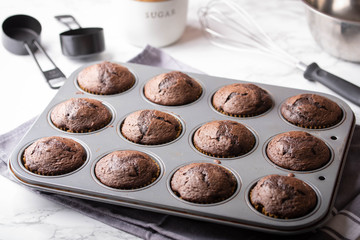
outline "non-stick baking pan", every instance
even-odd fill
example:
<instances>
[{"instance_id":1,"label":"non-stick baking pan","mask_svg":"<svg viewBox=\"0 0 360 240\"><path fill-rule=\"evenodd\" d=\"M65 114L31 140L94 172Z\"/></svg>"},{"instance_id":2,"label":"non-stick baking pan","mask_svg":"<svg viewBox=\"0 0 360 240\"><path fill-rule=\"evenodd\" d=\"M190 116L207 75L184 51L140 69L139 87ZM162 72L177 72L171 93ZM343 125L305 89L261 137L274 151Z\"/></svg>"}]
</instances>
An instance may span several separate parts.
<instances>
[{"instance_id":1,"label":"non-stick baking pan","mask_svg":"<svg viewBox=\"0 0 360 240\"><path fill-rule=\"evenodd\" d=\"M10 171L18 181L28 186L45 191L114 204L224 224L269 232L289 234L309 231L323 224L330 214L335 198L355 124L354 113L344 101L328 94L256 83L255 84L269 92L274 102L273 107L265 113L255 117L240 118L227 116L215 110L211 103L212 96L221 87L229 84L248 82L192 73L187 73L203 86L202 96L193 103L181 106L162 106L148 101L143 94L143 87L148 80L157 75L171 70L128 63L119 63L129 68L136 78L136 83L132 88L122 93L113 95L96 95L85 92L77 84L77 76L82 69L98 62L94 62L77 69L70 77L35 122L32 127L20 142L11 155L9 162ZM259 179L270 174L288 175L293 173L296 178L303 180L315 190L318 200L315 209L304 217L293 219L277 219L266 216L254 209L249 200L249 192ZM179 198L171 191L170 182L173 173L180 167L193 162L215 162L228 169L234 174L238 182L238 186L234 195L230 198L218 203L210 204L198 204L185 201ZM136 150L149 154L158 162L161 168L160 177L152 184L143 188L131 190L119 190L106 187L97 180L94 173L95 164L99 159L114 150ZM287 170L274 165L266 156L265 149L270 139L277 134L294 130L307 132L323 140L331 150L331 159L329 163L317 170L300 172ZM50 136L60 136L75 139L87 150L87 161L80 169L68 174L56 176L42 176L30 172L23 166L22 155L26 147L38 139ZM256 137L256 145L251 152L243 156L232 158L215 158L202 154L195 149L192 142L192 136L195 130L205 123L214 120L232 120L240 122L250 129ZM120 126L127 115L141 109L155 109L172 114L178 118L184 127L179 138L167 144L150 146L136 144L129 141L121 135ZM82 98L84 97L97 99L108 107L114 115L111 123L101 130L88 133L69 133L56 128L51 122L49 115L56 105L71 98ZM322 129L308 129L292 125L281 116L280 106L286 99L301 93L315 93L326 97L336 102L343 110L343 119L337 125Z\"/></svg>"}]
</instances>

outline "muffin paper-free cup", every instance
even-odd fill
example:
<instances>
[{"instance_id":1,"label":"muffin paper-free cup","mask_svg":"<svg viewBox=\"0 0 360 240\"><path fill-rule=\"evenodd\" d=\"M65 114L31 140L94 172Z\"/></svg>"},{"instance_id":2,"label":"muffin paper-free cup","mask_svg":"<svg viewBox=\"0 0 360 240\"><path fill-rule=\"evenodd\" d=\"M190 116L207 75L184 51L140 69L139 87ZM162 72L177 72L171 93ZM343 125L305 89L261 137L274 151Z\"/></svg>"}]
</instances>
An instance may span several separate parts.
<instances>
[{"instance_id":1,"label":"muffin paper-free cup","mask_svg":"<svg viewBox=\"0 0 360 240\"><path fill-rule=\"evenodd\" d=\"M58 104L53 106L49 111L48 116L48 121L50 125L59 130L64 132L76 134L90 134L95 133L106 127L111 127L114 119L115 119L115 112L113 108L106 102L104 101L100 101L107 109L111 115L107 122L101 126L97 127L99 128L95 128L79 131L74 131L70 130L67 128L61 128L55 125L52 120L51 117L52 112L56 107ZM58 103L60 104L66 101L65 99L65 101ZM88 97L91 98L91 97L92 96Z\"/></svg>"},{"instance_id":2,"label":"muffin paper-free cup","mask_svg":"<svg viewBox=\"0 0 360 240\"><path fill-rule=\"evenodd\" d=\"M124 122L125 122L126 118L127 117L132 114L133 113L131 113L125 117L123 121L122 120L119 129L120 127L120 132L123 137L127 140L135 144L139 144L145 146L154 146L168 144L174 141L180 137L183 131L183 123L179 120L178 116L176 116L173 114L165 112L163 112L163 113L172 115L178 123L179 124L179 128L177 133L175 137L172 139L166 142L160 143L147 144L141 143L136 142L130 139L124 134L122 130ZM148 110L155 110L153 109L142 109L137 111Z\"/></svg>"},{"instance_id":3,"label":"muffin paper-free cup","mask_svg":"<svg viewBox=\"0 0 360 240\"><path fill-rule=\"evenodd\" d=\"M161 167L158 161L155 160L153 156L148 155L153 163L156 165L157 169L156 176L150 179L150 181L144 184L139 186L135 186L127 188L113 187L106 184L102 182L100 178L97 176L95 171L97 163L102 159L108 155L114 152L116 151L114 151L109 153L108 153L103 156L94 163L93 169L93 173L94 177L99 184L104 186L105 187L112 189L127 191L130 190L135 190L143 188L148 186L155 182L156 180L160 178L162 170L161 171Z\"/></svg>"},{"instance_id":4,"label":"muffin paper-free cup","mask_svg":"<svg viewBox=\"0 0 360 240\"><path fill-rule=\"evenodd\" d=\"M178 198L187 203L192 204L199 204L204 206L209 205L213 205L222 204L222 202L229 200L236 195L237 191L237 189L239 189L241 185L240 181L234 173L229 169L222 166L218 163L217 164L213 162L208 163L206 162L192 162L195 163L205 163L207 164L218 165L224 170L230 174L235 182L235 186L231 189L231 194L227 196L224 196L216 201L193 201L184 199L179 192L174 190L171 185L171 182L174 177L175 173L181 169L182 168L187 166L188 165L193 164L191 163L181 166L174 171L169 175L171 176L169 181L168 188L171 193Z\"/></svg>"},{"instance_id":5,"label":"muffin paper-free cup","mask_svg":"<svg viewBox=\"0 0 360 240\"><path fill-rule=\"evenodd\" d=\"M355 124L354 114L344 101L328 94L256 83L255 84L267 90L272 97L273 107L263 114L248 118L236 118L222 114L215 110L211 102L213 92L226 85L245 81L222 78L199 74L186 73L191 77L202 83L203 91L202 96L191 104L180 106L165 106L153 104L141 95L144 85L151 77L170 71L166 69L128 63L119 63L129 69L137 78L134 86L121 94L107 95L94 95L80 90L77 81L77 76L84 68L100 62L92 62L74 71L14 150L9 160L9 170L20 183L44 191L72 196L102 202L217 223L272 233L291 234L306 232L315 229L327 220L334 202ZM238 180L239 185L232 197L216 204L195 204L184 201L175 196L168 188L173 172L181 166L194 162L214 162L214 157L200 153L192 144L192 136L195 130L203 124L215 120L229 120L236 121L248 127L256 136L256 144L250 152L242 156L233 158L221 158L221 166L231 170ZM274 219L258 212L249 203L249 190L259 178L271 174L286 175L290 173L310 185L317 194L318 204L314 211L303 217L295 219ZM323 140L332 151L332 160L325 166L315 171L297 172L277 167L268 160L264 154L264 146L273 135L294 130L306 131ZM98 182L94 176L94 165L102 156L115 150L126 150L128 149L140 151L156 157L161 169L159 178L146 187L132 190L111 189ZM37 138L60 135L64 137L74 138L87 148L88 158L81 168L68 174L56 176L43 176L32 173L23 166L22 155L25 148ZM90 134L70 133L58 129L49 122L48 114L55 105L74 97L79 97L79 90L82 97L94 98L107 104L113 112L113 119L109 125ZM120 128L122 122L128 114L142 109L154 109L172 114L178 118L181 123L182 129L180 136L169 143L157 145L146 145L136 144L127 140L122 136ZM280 113L280 106L286 99L301 93L315 93L326 97L337 103L343 111L343 118L340 123L329 128L315 129L301 128L286 121Z\"/></svg>"}]
</instances>

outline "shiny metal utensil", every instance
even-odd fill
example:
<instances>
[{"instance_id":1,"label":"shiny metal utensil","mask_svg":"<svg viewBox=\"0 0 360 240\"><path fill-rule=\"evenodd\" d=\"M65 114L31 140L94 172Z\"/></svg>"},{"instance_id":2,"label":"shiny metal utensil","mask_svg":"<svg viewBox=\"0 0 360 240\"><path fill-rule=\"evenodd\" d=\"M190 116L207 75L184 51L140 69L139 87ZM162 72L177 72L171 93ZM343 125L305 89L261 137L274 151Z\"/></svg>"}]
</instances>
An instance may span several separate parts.
<instances>
[{"instance_id":1,"label":"shiny metal utensil","mask_svg":"<svg viewBox=\"0 0 360 240\"><path fill-rule=\"evenodd\" d=\"M356 62L360 62L360 0L302 0L302 1L306 7L306 11L309 28L315 40L323 50L336 57L346 60Z\"/></svg>"},{"instance_id":2,"label":"shiny metal utensil","mask_svg":"<svg viewBox=\"0 0 360 240\"><path fill-rule=\"evenodd\" d=\"M353 84L320 68L316 63L306 64L286 52L276 45L272 40L257 24L252 18L236 1L230 0L212 0L204 7L199 10L199 17L202 28L211 43L217 46L234 51L255 51L272 56L292 66L295 66L302 71L305 78L311 81L316 81L321 83L348 100L359 106L360 106L360 87Z\"/></svg>"}]
</instances>

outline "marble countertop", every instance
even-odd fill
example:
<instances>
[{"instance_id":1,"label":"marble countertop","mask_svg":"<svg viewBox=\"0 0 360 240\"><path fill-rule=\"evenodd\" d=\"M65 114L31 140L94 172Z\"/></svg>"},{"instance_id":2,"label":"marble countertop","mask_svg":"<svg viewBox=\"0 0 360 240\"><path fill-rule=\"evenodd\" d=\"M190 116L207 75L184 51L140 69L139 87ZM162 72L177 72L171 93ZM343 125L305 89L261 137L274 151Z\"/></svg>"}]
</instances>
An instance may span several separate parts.
<instances>
[{"instance_id":1,"label":"marble countertop","mask_svg":"<svg viewBox=\"0 0 360 240\"><path fill-rule=\"evenodd\" d=\"M88 61L69 59L61 54L59 35L67 29L55 20L54 16L62 14L73 14L83 27L103 27L105 33L106 51L95 60L111 60L125 62L143 50L129 44L124 37L124 26L129 23L121 20L120 14L123 0L104 0L100 1L90 0L55 0L51 1L39 0L14 0L0 2L0 19L2 23L9 15L26 14L37 18L42 25L42 44L57 66L68 76L76 69ZM217 76L328 93L340 97L324 86L304 79L301 72L294 67L287 65L268 56L256 54L252 52L234 52L211 45L201 32L197 14L199 8L209 0L189 0L188 24L184 34L179 41L162 49L175 58L207 74ZM1 195L0 200L0 239L61 239L137 239L137 237L115 229L40 197L27 189L0 176ZM360 68L358 64L339 60L322 51L315 43L307 26L303 7L300 0L278 0L260 1L240 0L243 5L277 44L289 53L306 63L316 62L325 69L355 84L360 85ZM31 57L13 55L0 46L1 88L0 100L2 112L0 120L0 134L6 133L27 120L39 115L57 92L49 88ZM360 108L345 100L353 110L359 124Z\"/></svg>"}]
</instances>

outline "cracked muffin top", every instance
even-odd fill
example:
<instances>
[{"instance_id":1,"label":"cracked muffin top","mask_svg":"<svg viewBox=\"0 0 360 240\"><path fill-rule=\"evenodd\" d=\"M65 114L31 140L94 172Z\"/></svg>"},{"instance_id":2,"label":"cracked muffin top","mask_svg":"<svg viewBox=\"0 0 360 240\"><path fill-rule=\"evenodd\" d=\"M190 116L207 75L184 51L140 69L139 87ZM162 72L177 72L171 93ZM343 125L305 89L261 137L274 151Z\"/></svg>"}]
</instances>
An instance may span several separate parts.
<instances>
[{"instance_id":1,"label":"cracked muffin top","mask_svg":"<svg viewBox=\"0 0 360 240\"><path fill-rule=\"evenodd\" d=\"M237 184L236 178L234 176L230 171L218 165L209 163L192 163L185 166L176 171L171 180L171 188L174 193L182 199L190 202L208 204L222 201L232 196L236 190Z\"/></svg>"},{"instance_id":2,"label":"cracked muffin top","mask_svg":"<svg viewBox=\"0 0 360 240\"><path fill-rule=\"evenodd\" d=\"M315 191L307 184L301 180L294 177L275 175L269 175L259 180L254 188L250 191L250 200L252 204L257 210L270 217L288 219L301 217L311 212L315 208L317 201L317 197Z\"/></svg>"},{"instance_id":3,"label":"cracked muffin top","mask_svg":"<svg viewBox=\"0 0 360 240\"><path fill-rule=\"evenodd\" d=\"M301 127L310 128L324 128L332 126L340 122L342 118L343 114L341 109L336 103L325 97L319 95L313 94L300 94L295 96L291 97L284 102L281 107L281 113L284 118L291 123Z\"/></svg>"},{"instance_id":4,"label":"cracked muffin top","mask_svg":"<svg viewBox=\"0 0 360 240\"><path fill-rule=\"evenodd\" d=\"M126 150L124 151L116 151L109 154L102 158L96 163L95 170L95 174L99 181L105 185L113 188L124 189L134 189L146 186L152 183L158 178L160 171L159 165L148 155L144 153L137 151Z\"/></svg>"},{"instance_id":5,"label":"cracked muffin top","mask_svg":"<svg viewBox=\"0 0 360 240\"><path fill-rule=\"evenodd\" d=\"M233 116L242 117L249 117L258 115L264 113L272 107L272 100L269 94L263 89L253 84L236 83L234 84L228 85L221 88L214 94L212 101L213 106L220 112L224 114Z\"/></svg>"},{"instance_id":6,"label":"cracked muffin top","mask_svg":"<svg viewBox=\"0 0 360 240\"><path fill-rule=\"evenodd\" d=\"M237 122L228 120L223 120L221 121L215 121L209 122L200 127L195 133L193 139L194 144L197 149L201 152L208 155L215 157L234 157L243 155L250 151L254 146L256 141L254 136L251 131L241 124Z\"/></svg>"},{"instance_id":7,"label":"cracked muffin top","mask_svg":"<svg viewBox=\"0 0 360 240\"><path fill-rule=\"evenodd\" d=\"M202 88L200 84L192 78L186 74L178 71L171 71L173 72L165 73L161 74L149 80L144 87L144 94L146 98L155 103L168 106L174 106L187 104L193 102L199 98L202 92Z\"/></svg>"},{"instance_id":8,"label":"cracked muffin top","mask_svg":"<svg viewBox=\"0 0 360 240\"><path fill-rule=\"evenodd\" d=\"M133 74L125 67L119 64L114 63L105 61L98 64L92 65L82 70L78 75L77 80L79 85L83 90L93 94L106 95L110 95L120 93L125 91L129 89L133 86L135 82L135 78Z\"/></svg>"},{"instance_id":9,"label":"cracked muffin top","mask_svg":"<svg viewBox=\"0 0 360 240\"><path fill-rule=\"evenodd\" d=\"M50 116L51 120L56 127L65 131L74 132L89 132L97 130L107 125L111 120L112 116L109 110L99 101L94 99L84 98L72 98L68 100L57 105L53 110Z\"/></svg>"},{"instance_id":10,"label":"cracked muffin top","mask_svg":"<svg viewBox=\"0 0 360 240\"><path fill-rule=\"evenodd\" d=\"M65 174L73 171L77 169L82 165L83 165L86 159L86 152L82 145L72 139L55 136L51 137L45 137L38 140L25 149L23 157L23 162L25 167L30 171L37 174L50 176L57 175Z\"/></svg>"},{"instance_id":11,"label":"cracked muffin top","mask_svg":"<svg viewBox=\"0 0 360 240\"><path fill-rule=\"evenodd\" d=\"M121 132L125 138L133 142L146 145L154 145L166 143L171 141L175 139L180 135L182 127L180 122L175 117L170 114L155 110L141 110L133 113L126 117L121 127Z\"/></svg>"},{"instance_id":12,"label":"cracked muffin top","mask_svg":"<svg viewBox=\"0 0 360 240\"><path fill-rule=\"evenodd\" d=\"M330 151L326 144L323 141L308 133L300 131L292 131L277 135L270 141L266 149L267 155L272 162L279 166L290 170L301 171L307 171L316 169L321 167L327 163L330 159Z\"/></svg>"}]
</instances>

